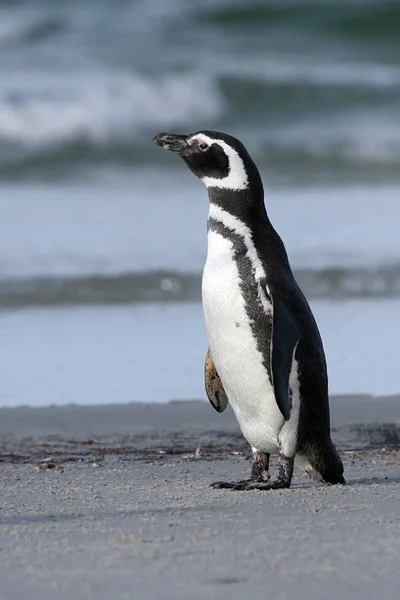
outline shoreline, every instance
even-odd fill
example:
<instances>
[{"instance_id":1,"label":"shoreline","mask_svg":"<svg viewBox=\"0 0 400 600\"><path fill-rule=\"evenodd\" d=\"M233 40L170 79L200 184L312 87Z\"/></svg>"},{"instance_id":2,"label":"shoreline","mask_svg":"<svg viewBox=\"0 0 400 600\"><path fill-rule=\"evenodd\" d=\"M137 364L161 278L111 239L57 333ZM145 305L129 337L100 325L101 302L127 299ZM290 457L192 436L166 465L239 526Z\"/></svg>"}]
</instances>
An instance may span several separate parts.
<instances>
[{"instance_id":1,"label":"shoreline","mask_svg":"<svg viewBox=\"0 0 400 600\"><path fill-rule=\"evenodd\" d=\"M41 407L0 408L0 462L35 462L48 459L60 465L65 461L82 460L93 455L131 455L136 460L159 451L165 456L194 453L197 449L211 459L219 456L221 452L234 450L249 456L249 447L242 435L235 417L230 407L222 414L217 414L206 400L189 400L166 403L133 403L114 405L81 406L73 405ZM366 395L331 396L330 400L332 437L339 450L360 450L397 449L400 445L400 396L375 397Z\"/></svg>"},{"instance_id":2,"label":"shoreline","mask_svg":"<svg viewBox=\"0 0 400 600\"><path fill-rule=\"evenodd\" d=\"M166 403L135 403L86 406L73 405L38 407L24 406L0 409L0 461L4 461L7 455L10 461L29 461L31 455L37 459L49 455L48 447L60 456L57 462L62 462L64 454L66 461L70 447L74 446L74 455L87 454L87 446L102 447L104 452L118 451L119 446L129 446L138 454L159 447L166 453L189 452L196 448L211 444L215 448L229 442L229 446L247 446L232 410L229 406L223 414L217 414L207 400L177 400ZM360 394L331 396L330 401L332 437L339 449L375 449L381 447L396 448L400 443L400 396L385 396L377 397Z\"/></svg>"}]
</instances>

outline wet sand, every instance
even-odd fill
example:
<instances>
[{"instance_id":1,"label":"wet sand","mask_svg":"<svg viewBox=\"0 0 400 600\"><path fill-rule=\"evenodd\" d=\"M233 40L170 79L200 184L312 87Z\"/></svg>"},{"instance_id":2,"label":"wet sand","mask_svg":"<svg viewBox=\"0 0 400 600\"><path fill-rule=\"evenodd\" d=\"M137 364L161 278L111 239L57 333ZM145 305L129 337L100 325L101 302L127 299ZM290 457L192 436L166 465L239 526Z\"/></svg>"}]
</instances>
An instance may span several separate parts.
<instances>
[{"instance_id":1,"label":"wet sand","mask_svg":"<svg viewBox=\"0 0 400 600\"><path fill-rule=\"evenodd\" d=\"M298 470L290 490L263 492L214 491L208 487L213 480L246 477L251 466L249 450L230 411L218 416L205 402L182 402L165 405L132 404L123 406L26 408L0 409L0 600L40 599L196 599L204 598L265 600L350 598L368 600L397 598L400 581L400 397L376 398L362 396L331 399L333 436L345 461L347 486L326 486L308 481Z\"/></svg>"}]
</instances>

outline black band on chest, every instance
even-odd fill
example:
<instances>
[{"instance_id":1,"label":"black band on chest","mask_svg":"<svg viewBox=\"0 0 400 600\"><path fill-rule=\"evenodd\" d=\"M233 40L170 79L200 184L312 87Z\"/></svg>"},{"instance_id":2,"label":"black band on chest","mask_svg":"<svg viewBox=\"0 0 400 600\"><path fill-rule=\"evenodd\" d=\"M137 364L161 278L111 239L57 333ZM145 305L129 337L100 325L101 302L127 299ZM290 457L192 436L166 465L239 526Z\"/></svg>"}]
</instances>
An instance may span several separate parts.
<instances>
[{"instance_id":1,"label":"black band on chest","mask_svg":"<svg viewBox=\"0 0 400 600\"><path fill-rule=\"evenodd\" d=\"M244 300L246 313L247 314L253 335L256 340L257 348L262 356L262 361L270 380L271 386L273 383L271 369L271 340L273 332L273 311L266 312L260 297L260 293L265 294L266 301L272 305L272 301L267 292L266 279L256 280L255 273L256 269L249 255L248 248L245 242L244 236L238 233L213 217L209 217L208 222L208 231L217 233L232 243L233 253L233 258L237 267L240 281L239 286Z\"/></svg>"}]
</instances>

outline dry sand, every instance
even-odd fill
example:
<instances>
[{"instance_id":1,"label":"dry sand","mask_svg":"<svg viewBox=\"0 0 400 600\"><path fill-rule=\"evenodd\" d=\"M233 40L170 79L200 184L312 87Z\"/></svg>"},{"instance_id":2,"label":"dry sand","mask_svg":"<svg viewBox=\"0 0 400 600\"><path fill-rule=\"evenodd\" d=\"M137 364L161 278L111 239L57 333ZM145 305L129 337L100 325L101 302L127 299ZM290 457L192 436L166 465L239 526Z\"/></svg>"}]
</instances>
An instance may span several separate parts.
<instances>
[{"instance_id":1,"label":"dry sand","mask_svg":"<svg viewBox=\"0 0 400 600\"><path fill-rule=\"evenodd\" d=\"M308 481L297 471L291 490L239 492L211 490L208 483L222 478L243 478L250 470L249 452L230 411L219 416L204 401L167 404L33 409L0 409L0 600L94 599L98 600L221 599L282 600L292 598L308 600L335 599L390 600L400 597L400 398L334 397L331 402L333 434L344 460L348 485L329 487Z\"/></svg>"}]
</instances>

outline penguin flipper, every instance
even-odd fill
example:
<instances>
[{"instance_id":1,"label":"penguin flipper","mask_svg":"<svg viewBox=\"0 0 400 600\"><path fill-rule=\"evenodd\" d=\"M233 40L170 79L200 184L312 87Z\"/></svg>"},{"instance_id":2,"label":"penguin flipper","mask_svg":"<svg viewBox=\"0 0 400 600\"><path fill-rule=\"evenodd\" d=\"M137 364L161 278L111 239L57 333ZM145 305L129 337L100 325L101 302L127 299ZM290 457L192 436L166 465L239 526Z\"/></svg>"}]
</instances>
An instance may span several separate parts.
<instances>
[{"instance_id":1,"label":"penguin flipper","mask_svg":"<svg viewBox=\"0 0 400 600\"><path fill-rule=\"evenodd\" d=\"M280 411L286 420L290 419L291 404L289 394L289 381L295 349L301 335L300 329L294 316L288 308L283 299L276 296L272 298L273 302L273 325L272 358L271 356L273 382L276 401Z\"/></svg>"},{"instance_id":2,"label":"penguin flipper","mask_svg":"<svg viewBox=\"0 0 400 600\"><path fill-rule=\"evenodd\" d=\"M217 412L222 413L227 407L228 403L228 399L217 371L209 349L208 349L205 360L205 387L208 398L211 404Z\"/></svg>"}]
</instances>

